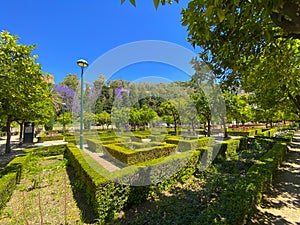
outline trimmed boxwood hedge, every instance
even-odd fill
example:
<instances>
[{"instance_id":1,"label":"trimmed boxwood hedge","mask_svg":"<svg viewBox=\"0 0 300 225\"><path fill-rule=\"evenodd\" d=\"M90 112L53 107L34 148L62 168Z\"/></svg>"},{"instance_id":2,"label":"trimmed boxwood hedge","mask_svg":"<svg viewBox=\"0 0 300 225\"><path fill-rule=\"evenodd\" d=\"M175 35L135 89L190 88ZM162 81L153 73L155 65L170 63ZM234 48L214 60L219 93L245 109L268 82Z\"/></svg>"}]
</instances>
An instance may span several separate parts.
<instances>
[{"instance_id":1,"label":"trimmed boxwood hedge","mask_svg":"<svg viewBox=\"0 0 300 225\"><path fill-rule=\"evenodd\" d=\"M42 143L46 141L52 141L59 140L63 140L64 137L60 134L56 135L58 136L43 136L37 137L38 141L38 143Z\"/></svg>"},{"instance_id":2,"label":"trimmed boxwood hedge","mask_svg":"<svg viewBox=\"0 0 300 225\"><path fill-rule=\"evenodd\" d=\"M65 150L65 145L54 145L50 146L42 147L26 149L9 163L4 169L0 171L0 211L6 204L9 200L15 188L17 183L20 182L24 168L26 167L32 155L43 156L49 156L62 154Z\"/></svg>"},{"instance_id":3,"label":"trimmed boxwood hedge","mask_svg":"<svg viewBox=\"0 0 300 225\"><path fill-rule=\"evenodd\" d=\"M239 150L240 146L240 139L230 139L232 140L227 140L222 142L221 144L220 151L220 155L225 156L229 156L236 153Z\"/></svg>"},{"instance_id":4,"label":"trimmed boxwood hedge","mask_svg":"<svg viewBox=\"0 0 300 225\"><path fill-rule=\"evenodd\" d=\"M102 223L114 217L125 205L127 201L129 193L129 187L110 181L104 177L92 167L88 160L89 156L72 144L68 144L65 152L65 156L68 160L69 166L73 167L76 177L76 182L74 185L82 191L83 191L86 197L87 202L92 205L94 211L97 217L99 222ZM97 168L102 170L107 173L107 171L98 164ZM92 163L95 160L90 159Z\"/></svg>"},{"instance_id":5,"label":"trimmed boxwood hedge","mask_svg":"<svg viewBox=\"0 0 300 225\"><path fill-rule=\"evenodd\" d=\"M132 165L135 164L154 159L170 155L170 154L175 152L176 148L176 145L170 144L166 144L161 146L157 146L139 149L137 150L131 150L124 146L115 144L107 144L109 145L105 145L105 152L122 162L128 164Z\"/></svg>"},{"instance_id":6,"label":"trimmed boxwood hedge","mask_svg":"<svg viewBox=\"0 0 300 225\"><path fill-rule=\"evenodd\" d=\"M0 211L4 207L9 200L15 188L16 184L20 181L24 167L28 162L30 158L30 154L22 154L17 157L10 162L4 169L0 171Z\"/></svg>"},{"instance_id":7,"label":"trimmed boxwood hedge","mask_svg":"<svg viewBox=\"0 0 300 225\"><path fill-rule=\"evenodd\" d=\"M201 137L197 139L187 140L183 139L182 141L179 136L177 137L178 136L174 137L173 137L166 139L166 143L178 145L177 150L180 152L191 150L199 148L204 148L202 147L210 146L214 144L214 138L210 137Z\"/></svg>"},{"instance_id":8,"label":"trimmed boxwood hedge","mask_svg":"<svg viewBox=\"0 0 300 225\"><path fill-rule=\"evenodd\" d=\"M218 201L210 206L200 213L199 218L195 224L203 224L207 225L216 224L229 224L227 225L236 224L244 224L247 218L252 214L255 207L260 201L263 193L272 179L273 174L282 161L287 149L286 143L276 143L271 150L270 150L248 170L245 177L239 180L235 183L227 187L224 193L220 197Z\"/></svg>"},{"instance_id":9,"label":"trimmed boxwood hedge","mask_svg":"<svg viewBox=\"0 0 300 225\"><path fill-rule=\"evenodd\" d=\"M239 130L235 131L227 131L227 134L230 136L255 136L256 132L256 130L249 130L241 131L243 130Z\"/></svg>"}]
</instances>

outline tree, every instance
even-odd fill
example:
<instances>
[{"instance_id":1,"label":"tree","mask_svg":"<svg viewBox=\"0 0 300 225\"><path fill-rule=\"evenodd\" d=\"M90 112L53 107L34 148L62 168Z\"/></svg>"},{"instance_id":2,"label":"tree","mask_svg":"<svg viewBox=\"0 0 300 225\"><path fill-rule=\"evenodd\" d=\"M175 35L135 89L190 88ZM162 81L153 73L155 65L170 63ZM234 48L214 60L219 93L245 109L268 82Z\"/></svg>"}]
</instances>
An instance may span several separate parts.
<instances>
[{"instance_id":1,"label":"tree","mask_svg":"<svg viewBox=\"0 0 300 225\"><path fill-rule=\"evenodd\" d=\"M76 92L78 87L79 87L79 83L80 83L78 78L76 74L68 74L64 79L63 81L58 84L61 86L66 86L70 88L71 89Z\"/></svg>"},{"instance_id":2,"label":"tree","mask_svg":"<svg viewBox=\"0 0 300 225\"><path fill-rule=\"evenodd\" d=\"M64 123L65 126L72 123L72 119L73 120L71 112L63 112L65 113L61 113L56 119L60 124Z\"/></svg>"},{"instance_id":3,"label":"tree","mask_svg":"<svg viewBox=\"0 0 300 225\"><path fill-rule=\"evenodd\" d=\"M201 1L191 0L187 8L183 12L182 24L188 27L188 40L192 45L201 47L203 50L200 54L201 58L209 65L216 75L223 79L227 88L235 85L237 89L242 85L243 89L248 89L248 91L257 91L258 82L253 82L259 80L260 84L274 90L280 95L284 96L286 101L293 101L300 113L300 96L298 91L299 87L299 73L297 69L299 65L299 33L300 18L299 16L300 2L295 0L262 1L258 0L248 1L234 1L236 0L223 1L205 0ZM266 95L268 90L264 89ZM249 86L250 79L252 82ZM271 79L272 83L268 83Z\"/></svg>"},{"instance_id":4,"label":"tree","mask_svg":"<svg viewBox=\"0 0 300 225\"><path fill-rule=\"evenodd\" d=\"M153 0L153 1L155 8L158 8L159 4L165 5L166 3L171 4L172 2L172 0ZM135 6L136 6L136 1L134 0L130 0L130 3ZM125 1L126 0L121 0L122 5ZM179 0L173 0L178 3Z\"/></svg>"},{"instance_id":5,"label":"tree","mask_svg":"<svg viewBox=\"0 0 300 225\"><path fill-rule=\"evenodd\" d=\"M285 100L292 101L300 113L300 96L298 91L299 87L299 74L297 69L299 65L299 48L298 50L300 35L300 1L296 0L253 0L249 1L229 0L228 1L222 0L190 0L187 8L182 11L182 25L187 26L188 34L188 40L194 47L199 46L202 50L200 54L201 59L207 62L216 75L223 79L231 89L235 86L239 89L241 80L248 77L249 73L249 68L255 67L259 72L255 76L268 76L274 72L284 79L272 79L276 85L273 89L277 90L281 90L281 94L285 96ZM171 3L171 1L153 0L156 9L159 4ZM266 66L265 62L270 62L271 67ZM283 84L285 80L289 80L288 85ZM136 1L129 0L134 6Z\"/></svg>"},{"instance_id":6,"label":"tree","mask_svg":"<svg viewBox=\"0 0 300 225\"><path fill-rule=\"evenodd\" d=\"M60 99L60 101L56 101L54 102L58 105L59 111L62 107L62 103L65 103L65 110L69 112L73 111L75 102L76 92L69 87L67 86L56 85L53 89L53 95L57 94L59 95L58 99Z\"/></svg>"},{"instance_id":7,"label":"tree","mask_svg":"<svg viewBox=\"0 0 300 225\"><path fill-rule=\"evenodd\" d=\"M85 112L84 115L83 119L84 127L85 130L89 130L91 127L91 125L95 123L95 114L94 114L90 112Z\"/></svg>"},{"instance_id":8,"label":"tree","mask_svg":"<svg viewBox=\"0 0 300 225\"><path fill-rule=\"evenodd\" d=\"M107 128L107 130L109 126L111 121L110 114L108 112L104 111L103 110L100 114L96 114L95 116L96 120L96 122L102 125L102 128L105 124Z\"/></svg>"},{"instance_id":9,"label":"tree","mask_svg":"<svg viewBox=\"0 0 300 225\"><path fill-rule=\"evenodd\" d=\"M0 90L0 115L5 119L6 123L7 138L6 147L6 153L10 153L10 130L11 122L13 121L32 120L30 121L39 120L44 121L53 115L53 109L50 97L50 90L41 71L41 67L40 64L36 63L37 55L32 55L32 51L35 47L35 45L28 46L18 43L18 37L10 34L7 30L0 33L0 73L7 77L0 80L1 89Z\"/></svg>"},{"instance_id":10,"label":"tree","mask_svg":"<svg viewBox=\"0 0 300 225\"><path fill-rule=\"evenodd\" d=\"M140 123L143 127L144 126L149 123L156 117L157 117L157 113L151 108L145 105L143 105L143 107L138 111Z\"/></svg>"},{"instance_id":11,"label":"tree","mask_svg":"<svg viewBox=\"0 0 300 225\"><path fill-rule=\"evenodd\" d=\"M177 133L177 127L180 122L180 116L174 104L174 101L164 101L166 102L162 102L162 104L160 106L160 111L161 111L163 115L167 116L171 116L174 124L174 131L176 135Z\"/></svg>"}]
</instances>

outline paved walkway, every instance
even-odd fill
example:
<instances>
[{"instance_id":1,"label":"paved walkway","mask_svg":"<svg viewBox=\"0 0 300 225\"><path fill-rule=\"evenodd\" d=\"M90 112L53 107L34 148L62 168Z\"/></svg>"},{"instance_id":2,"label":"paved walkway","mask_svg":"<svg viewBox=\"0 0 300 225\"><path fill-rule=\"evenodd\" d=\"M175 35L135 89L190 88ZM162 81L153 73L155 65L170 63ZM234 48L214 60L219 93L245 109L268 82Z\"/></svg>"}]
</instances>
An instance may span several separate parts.
<instances>
[{"instance_id":1,"label":"paved walkway","mask_svg":"<svg viewBox=\"0 0 300 225\"><path fill-rule=\"evenodd\" d=\"M84 152L85 152L88 154L104 168L110 172L112 172L116 170L120 170L120 169L125 167L125 163L124 165L117 161L107 157L102 153L93 152L89 150L87 145L84 145L83 148ZM77 146L78 148L80 147L78 146Z\"/></svg>"},{"instance_id":2,"label":"paved walkway","mask_svg":"<svg viewBox=\"0 0 300 225\"><path fill-rule=\"evenodd\" d=\"M300 225L300 130L294 136L293 141L284 161L279 169L274 176L272 184L269 191L264 196L261 204L257 209L257 213L251 220L248 224L293 225Z\"/></svg>"}]
</instances>

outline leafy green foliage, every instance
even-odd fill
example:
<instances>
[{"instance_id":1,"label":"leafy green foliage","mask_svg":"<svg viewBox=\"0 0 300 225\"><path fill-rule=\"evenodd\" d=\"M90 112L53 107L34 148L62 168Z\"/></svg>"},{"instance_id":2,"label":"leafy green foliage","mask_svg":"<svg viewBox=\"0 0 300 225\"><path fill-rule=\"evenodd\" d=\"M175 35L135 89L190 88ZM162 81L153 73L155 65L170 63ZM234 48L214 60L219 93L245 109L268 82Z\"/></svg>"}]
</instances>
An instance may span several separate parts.
<instances>
[{"instance_id":1,"label":"leafy green foliage","mask_svg":"<svg viewBox=\"0 0 300 225\"><path fill-rule=\"evenodd\" d=\"M154 6L156 9L159 7L159 4L165 5L167 3L172 4L172 0L153 0ZM136 7L136 1L134 0L129 0L132 5ZM121 0L121 4L123 4L125 1L126 0ZM173 0L178 3L180 1L178 0Z\"/></svg>"},{"instance_id":2,"label":"leafy green foliage","mask_svg":"<svg viewBox=\"0 0 300 225\"><path fill-rule=\"evenodd\" d=\"M6 78L0 80L1 87L0 92L0 115L5 118L7 128L9 133L10 126L12 121L36 121L45 122L45 120L53 115L53 109L50 97L50 88L46 82L46 78L41 71L41 65L36 62L37 56L32 54L32 52L35 47L34 45L28 46L18 43L18 37L11 35L6 31L2 31L0 34L0 74L4 74ZM8 134L7 139L6 152L10 151L9 141L10 143L10 134Z\"/></svg>"}]
</instances>

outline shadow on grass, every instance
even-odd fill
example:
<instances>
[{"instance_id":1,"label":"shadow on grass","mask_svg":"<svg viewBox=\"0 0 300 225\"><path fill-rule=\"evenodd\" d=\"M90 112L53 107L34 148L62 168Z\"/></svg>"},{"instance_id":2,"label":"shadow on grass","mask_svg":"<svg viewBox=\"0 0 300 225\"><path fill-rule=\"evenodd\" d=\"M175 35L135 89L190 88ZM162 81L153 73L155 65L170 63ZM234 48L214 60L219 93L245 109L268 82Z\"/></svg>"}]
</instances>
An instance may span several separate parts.
<instances>
[{"instance_id":1,"label":"shadow on grass","mask_svg":"<svg viewBox=\"0 0 300 225\"><path fill-rule=\"evenodd\" d=\"M179 224L192 224L192 222L197 220L200 212L204 209L204 205L200 201L201 197L199 191L193 191L179 188L166 195L160 195L159 198L146 201L121 212L118 218L107 224L112 225L124 225L151 224L155 225L160 224L168 225Z\"/></svg>"},{"instance_id":2,"label":"shadow on grass","mask_svg":"<svg viewBox=\"0 0 300 225\"><path fill-rule=\"evenodd\" d=\"M92 206L87 203L86 198L84 194L80 189L76 187L76 176L73 167L69 166L66 167L67 171L72 187L73 196L77 204L77 205L81 212L81 218L82 222L89 224L95 224L95 222L97 219L97 218L93 210Z\"/></svg>"}]
</instances>

